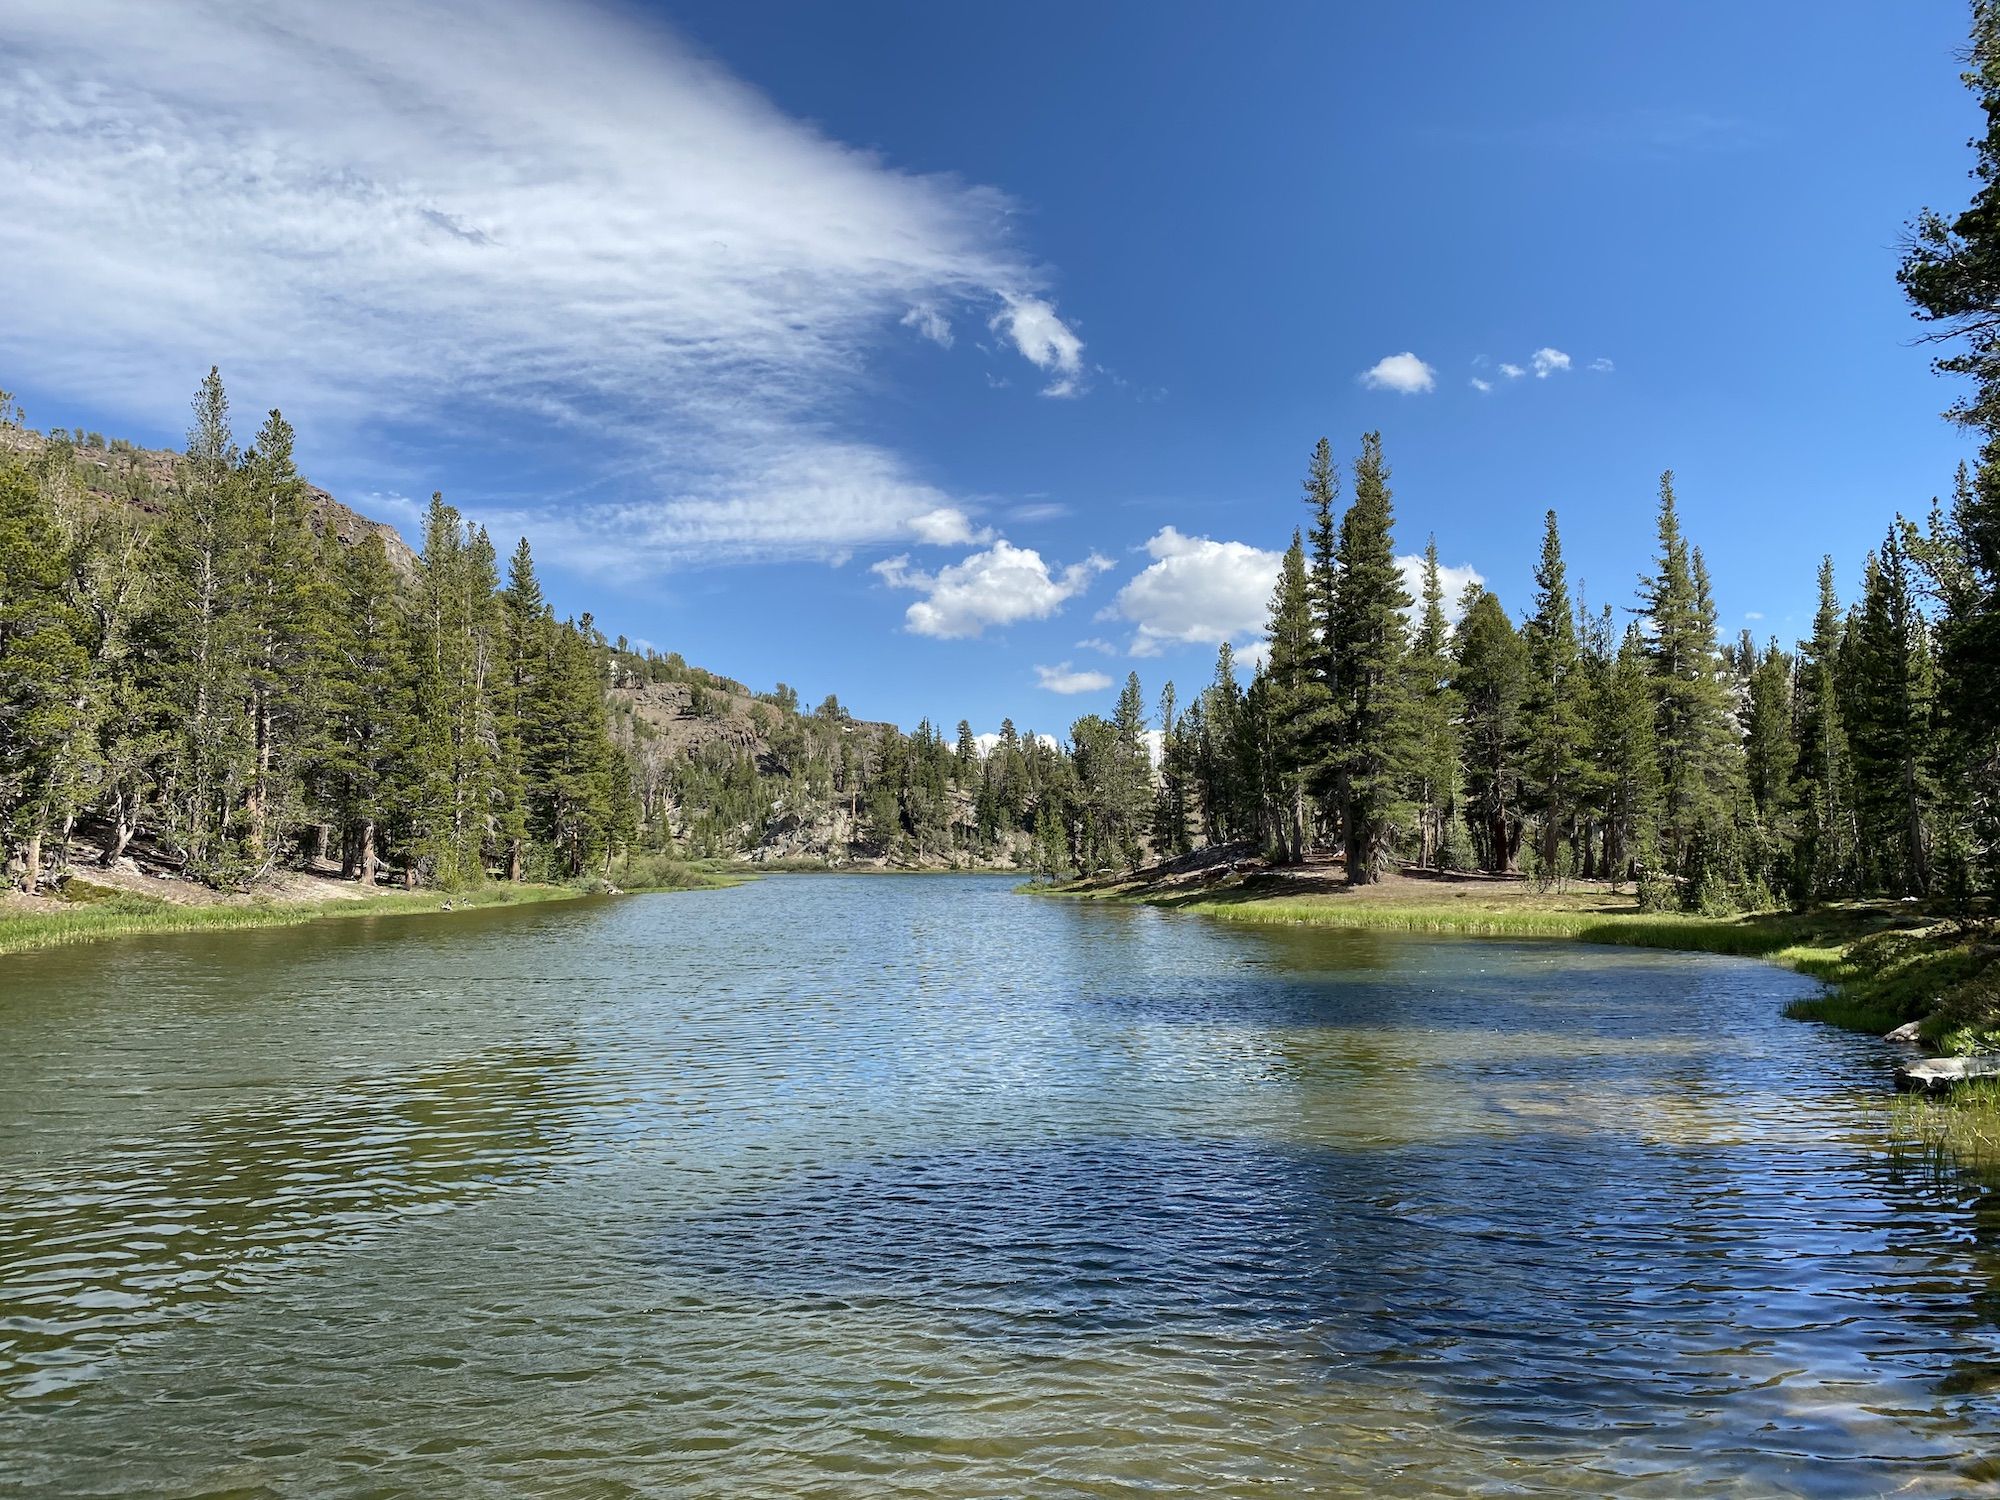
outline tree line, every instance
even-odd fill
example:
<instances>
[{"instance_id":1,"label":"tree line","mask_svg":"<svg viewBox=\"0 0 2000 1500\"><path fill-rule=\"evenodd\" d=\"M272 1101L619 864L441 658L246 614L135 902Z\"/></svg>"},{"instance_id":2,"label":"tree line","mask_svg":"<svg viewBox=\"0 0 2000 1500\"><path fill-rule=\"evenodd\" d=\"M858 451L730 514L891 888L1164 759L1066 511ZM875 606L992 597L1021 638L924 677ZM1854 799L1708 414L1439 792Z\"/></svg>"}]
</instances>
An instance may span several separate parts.
<instances>
[{"instance_id":1,"label":"tree line","mask_svg":"<svg viewBox=\"0 0 2000 1500\"><path fill-rule=\"evenodd\" d=\"M350 876L373 884L389 866L403 882L455 886L487 877L581 876L630 833L626 772L607 723L608 647L590 619L558 620L543 597L525 539L509 558L504 584L492 540L434 494L416 567L402 573L379 534L348 543L314 524L307 485L293 464L294 431L276 410L239 450L220 376L212 370L195 397L192 427L155 522L125 503L102 503L79 482L65 441L0 465L0 824L21 885L34 891L47 863L66 864L80 830L90 830L108 867L143 837L151 855L212 886L244 886L283 863L332 858Z\"/></svg>"},{"instance_id":2,"label":"tree line","mask_svg":"<svg viewBox=\"0 0 2000 1500\"><path fill-rule=\"evenodd\" d=\"M1309 518L1286 550L1268 609L1268 653L1245 686L1232 647L1221 647L1213 679L1181 710L1170 683L1158 708L1163 752L1146 830L1158 856L1244 841L1279 863L1299 863L1315 848L1338 853L1351 883L1373 883L1394 866L1638 882L1649 902L1712 911L1866 894L1965 897L1994 881L1994 769L1989 664L1965 659L1965 622L1992 602L1996 577L1977 560L1978 495L1969 475L1921 527L1899 517L1860 566L1858 595L1843 607L1830 557L1822 562L1813 634L1795 645L1722 638L1704 554L1684 535L1671 473L1659 481L1655 554L1627 611L1585 609L1572 593L1556 513L1546 513L1531 602L1518 619L1477 583L1447 612L1435 542L1426 547L1418 598L1410 597L1395 559L1390 475L1378 434L1366 434L1353 468L1353 500L1340 507L1341 474L1324 439L1312 453L1304 486ZM1100 780L1078 756L1083 805L1119 805L1124 830L1141 828L1141 811L1116 774Z\"/></svg>"}]
</instances>

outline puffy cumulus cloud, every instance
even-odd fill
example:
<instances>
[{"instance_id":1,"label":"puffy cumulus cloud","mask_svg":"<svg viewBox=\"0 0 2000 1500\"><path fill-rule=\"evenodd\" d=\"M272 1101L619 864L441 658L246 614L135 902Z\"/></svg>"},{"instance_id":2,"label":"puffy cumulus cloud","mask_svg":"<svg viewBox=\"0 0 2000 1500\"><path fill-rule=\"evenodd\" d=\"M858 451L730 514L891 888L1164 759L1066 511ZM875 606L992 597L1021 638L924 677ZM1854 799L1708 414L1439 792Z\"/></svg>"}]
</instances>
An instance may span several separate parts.
<instances>
[{"instance_id":1,"label":"puffy cumulus cloud","mask_svg":"<svg viewBox=\"0 0 2000 1500\"><path fill-rule=\"evenodd\" d=\"M243 412L281 403L319 449L373 465L366 487L424 494L441 475L401 472L371 431L387 411L409 428L501 433L518 447L568 441L556 466L578 481L559 501L470 507L482 521L517 523L561 562L633 573L720 559L841 556L857 546L923 539L924 517L952 505L893 451L842 439L833 423L897 322L945 344L954 313L1003 317L1019 352L1061 384L1081 374L1081 343L1038 294L1040 277L1012 241L1007 197L951 176L908 173L788 115L669 31L613 0L366 0L164 5L151 0L9 0L0 19L0 123L10 154L0 178L0 266L34 297L11 299L0 327L0 355L53 389L87 392L112 413L155 424L180 409L200 371L219 361Z\"/></svg>"},{"instance_id":2,"label":"puffy cumulus cloud","mask_svg":"<svg viewBox=\"0 0 2000 1500\"><path fill-rule=\"evenodd\" d=\"M1047 301L1031 296L1007 297L1005 306L991 318L990 328L1009 337L1023 358L1054 377L1041 393L1054 397L1068 397L1079 393L1082 370L1081 357L1084 344Z\"/></svg>"},{"instance_id":3,"label":"puffy cumulus cloud","mask_svg":"<svg viewBox=\"0 0 2000 1500\"><path fill-rule=\"evenodd\" d=\"M1572 364L1571 357L1565 352L1549 347L1543 347L1534 352L1530 360L1530 365L1536 378L1543 379L1554 373L1570 371Z\"/></svg>"},{"instance_id":4,"label":"puffy cumulus cloud","mask_svg":"<svg viewBox=\"0 0 2000 1500\"><path fill-rule=\"evenodd\" d=\"M913 568L905 555L875 563L873 570L889 587L916 591L925 595L906 610L906 628L912 633L940 638L978 637L988 626L1002 626L1024 620L1048 618L1088 587L1093 578L1112 564L1095 554L1055 573L1035 549L1017 547L1002 538L988 548L933 573Z\"/></svg>"},{"instance_id":5,"label":"puffy cumulus cloud","mask_svg":"<svg viewBox=\"0 0 2000 1500\"><path fill-rule=\"evenodd\" d=\"M1071 695L1104 690L1111 686L1112 678L1101 671L1073 669L1070 663L1066 661L1053 666L1036 665L1034 669L1041 688L1058 694Z\"/></svg>"},{"instance_id":6,"label":"puffy cumulus cloud","mask_svg":"<svg viewBox=\"0 0 2000 1500\"><path fill-rule=\"evenodd\" d=\"M1504 362L1499 365L1500 373L1511 380L1522 378L1527 372L1525 368L1519 365L1508 362Z\"/></svg>"},{"instance_id":7,"label":"puffy cumulus cloud","mask_svg":"<svg viewBox=\"0 0 2000 1500\"><path fill-rule=\"evenodd\" d=\"M1469 585L1485 586L1485 576L1469 564L1456 566L1440 564L1439 574L1443 597L1443 609L1447 620L1455 624L1462 614L1464 593ZM1421 607L1425 560L1421 554L1399 555L1395 560L1401 573L1405 590L1413 601L1412 615Z\"/></svg>"},{"instance_id":8,"label":"puffy cumulus cloud","mask_svg":"<svg viewBox=\"0 0 2000 1500\"><path fill-rule=\"evenodd\" d=\"M1359 379L1367 388L1389 390L1405 394L1427 393L1435 387L1435 370L1412 352L1406 352L1386 357L1360 375Z\"/></svg>"},{"instance_id":9,"label":"puffy cumulus cloud","mask_svg":"<svg viewBox=\"0 0 2000 1500\"><path fill-rule=\"evenodd\" d=\"M1226 639L1239 644L1262 636L1269 602L1282 562L1282 554L1235 542L1188 536L1167 525L1148 541L1145 548L1154 561L1122 587L1107 613L1136 627L1129 648L1134 655L1155 655L1166 644L1216 644Z\"/></svg>"}]
</instances>

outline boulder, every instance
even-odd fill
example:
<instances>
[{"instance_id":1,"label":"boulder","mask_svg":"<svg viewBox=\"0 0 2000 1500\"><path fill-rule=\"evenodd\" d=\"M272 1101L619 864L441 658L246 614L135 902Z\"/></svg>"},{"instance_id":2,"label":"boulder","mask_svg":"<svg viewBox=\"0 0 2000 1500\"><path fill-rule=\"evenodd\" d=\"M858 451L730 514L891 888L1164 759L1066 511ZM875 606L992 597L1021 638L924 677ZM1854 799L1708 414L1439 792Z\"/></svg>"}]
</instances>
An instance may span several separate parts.
<instances>
[{"instance_id":1,"label":"boulder","mask_svg":"<svg viewBox=\"0 0 2000 1500\"><path fill-rule=\"evenodd\" d=\"M1884 1040L1892 1043L1913 1044L1920 1044L1920 1022L1914 1020L1904 1023L1885 1034Z\"/></svg>"},{"instance_id":2,"label":"boulder","mask_svg":"<svg viewBox=\"0 0 2000 1500\"><path fill-rule=\"evenodd\" d=\"M1894 1075L1896 1087L1905 1092L1946 1093L1959 1084L1973 1079L2000 1078L2000 1055L1929 1058L1898 1066Z\"/></svg>"}]
</instances>

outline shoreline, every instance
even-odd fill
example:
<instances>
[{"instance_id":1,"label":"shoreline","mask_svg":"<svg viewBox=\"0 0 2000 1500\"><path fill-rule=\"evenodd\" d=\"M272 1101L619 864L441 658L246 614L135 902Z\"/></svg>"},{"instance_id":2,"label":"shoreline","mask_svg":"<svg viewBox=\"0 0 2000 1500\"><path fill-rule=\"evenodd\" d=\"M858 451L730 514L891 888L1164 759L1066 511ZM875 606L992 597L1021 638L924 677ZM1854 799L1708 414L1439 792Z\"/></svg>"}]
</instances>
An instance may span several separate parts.
<instances>
[{"instance_id":1,"label":"shoreline","mask_svg":"<svg viewBox=\"0 0 2000 1500\"><path fill-rule=\"evenodd\" d=\"M1525 880L1474 875L1405 874L1355 890L1328 878L1329 866L1216 874L1223 863L1197 857L1124 875L1023 886L1033 894L1070 900L1101 900L1186 911L1237 924L1440 934L1479 938L1548 939L1750 958L1770 962L1820 981L1826 993L1789 1005L1787 1015L1880 1035L1914 1020L1929 1049L1952 1054L1991 1050L2000 1043L2000 954L1989 924L1877 900L1837 903L1807 912L1777 911L1715 916L1641 910L1636 896L1599 883L1577 881L1569 892L1535 891Z\"/></svg>"},{"instance_id":2,"label":"shoreline","mask_svg":"<svg viewBox=\"0 0 2000 1500\"><path fill-rule=\"evenodd\" d=\"M629 886L494 881L461 890L380 886L369 892L353 882L310 876L321 888L316 892L292 879L266 890L236 893L197 888L176 890L171 898L98 883L84 874L75 878L91 895L82 899L0 897L0 958L119 939L195 932L261 929L364 917L436 915L618 895L723 889L750 877L696 862L644 868Z\"/></svg>"}]
</instances>

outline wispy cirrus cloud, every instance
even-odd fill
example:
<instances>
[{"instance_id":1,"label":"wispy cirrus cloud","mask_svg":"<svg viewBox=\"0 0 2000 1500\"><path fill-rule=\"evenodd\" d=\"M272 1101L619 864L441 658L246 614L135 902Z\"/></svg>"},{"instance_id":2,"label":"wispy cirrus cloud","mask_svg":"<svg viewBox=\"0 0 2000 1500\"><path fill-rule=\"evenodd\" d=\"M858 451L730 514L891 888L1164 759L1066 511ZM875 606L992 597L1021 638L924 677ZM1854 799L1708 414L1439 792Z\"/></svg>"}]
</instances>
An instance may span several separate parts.
<instances>
[{"instance_id":1,"label":"wispy cirrus cloud","mask_svg":"<svg viewBox=\"0 0 2000 1500\"><path fill-rule=\"evenodd\" d=\"M150 0L14 0L0 16L0 120L11 162L0 174L0 259L18 296L0 323L0 355L50 385L154 423L179 408L201 370L218 361L236 389L281 402L310 433L358 441L389 412L401 428L575 436L580 498L492 508L576 565L632 574L698 561L839 555L854 546L976 534L938 519L967 509L890 450L844 437L840 419L884 341L917 335L949 348L953 313L1003 320L1019 355L1073 393L1083 346L1008 233L1009 200L990 188L900 170L794 119L665 30L608 7L513 0L167 5Z\"/></svg>"}]
</instances>

